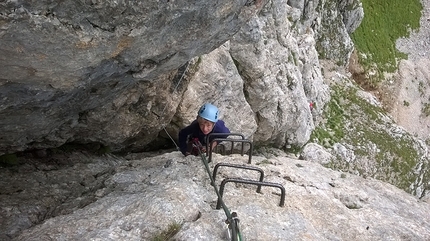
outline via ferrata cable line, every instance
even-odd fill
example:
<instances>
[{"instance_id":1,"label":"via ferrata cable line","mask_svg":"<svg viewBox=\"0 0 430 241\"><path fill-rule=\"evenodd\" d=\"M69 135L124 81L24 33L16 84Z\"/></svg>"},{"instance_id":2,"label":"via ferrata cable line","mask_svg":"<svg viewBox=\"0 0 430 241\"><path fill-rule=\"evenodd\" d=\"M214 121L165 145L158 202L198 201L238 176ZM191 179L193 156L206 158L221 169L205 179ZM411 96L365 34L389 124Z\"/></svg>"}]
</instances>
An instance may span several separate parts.
<instances>
[{"instance_id":1,"label":"via ferrata cable line","mask_svg":"<svg viewBox=\"0 0 430 241\"><path fill-rule=\"evenodd\" d=\"M193 147L196 147L211 181L211 185L213 186L217 196L225 213L227 217L226 224L228 225L229 233L231 241L243 241L242 236L239 229L239 219L236 212L230 213L228 208L223 201L219 191L216 186L213 178L211 174L205 154L201 152L202 147L201 143L197 141L197 142L193 141ZM186 67L174 89L173 93L176 91L189 67L190 61L188 61ZM181 149L179 147L171 136L167 131L163 123L162 127L165 132L169 137L175 145L178 151ZM167 106L167 102L162 111L161 116L164 116L164 113Z\"/></svg>"},{"instance_id":2,"label":"via ferrata cable line","mask_svg":"<svg viewBox=\"0 0 430 241\"><path fill-rule=\"evenodd\" d=\"M188 61L186 67L177 83L172 93L174 93L176 91L187 71L190 63L190 61ZM176 147L176 148L179 152L180 148L179 147L171 136L165 128L166 124L163 124L162 127L165 132L172 141ZM164 116L165 110L167 106L167 103L166 103L162 111L161 117L162 116Z\"/></svg>"},{"instance_id":3,"label":"via ferrata cable line","mask_svg":"<svg viewBox=\"0 0 430 241\"><path fill-rule=\"evenodd\" d=\"M209 176L212 185L220 202L225 214L227 217L226 223L228 224L229 231L231 235L230 234L231 241L242 241L242 236L239 229L239 220L236 212L230 213L230 211L223 201L220 193L216 186L214 179L211 174L206 157L206 155L201 151L202 147L201 143L197 141L193 141L192 145L198 150L200 156L205 167L205 169Z\"/></svg>"}]
</instances>

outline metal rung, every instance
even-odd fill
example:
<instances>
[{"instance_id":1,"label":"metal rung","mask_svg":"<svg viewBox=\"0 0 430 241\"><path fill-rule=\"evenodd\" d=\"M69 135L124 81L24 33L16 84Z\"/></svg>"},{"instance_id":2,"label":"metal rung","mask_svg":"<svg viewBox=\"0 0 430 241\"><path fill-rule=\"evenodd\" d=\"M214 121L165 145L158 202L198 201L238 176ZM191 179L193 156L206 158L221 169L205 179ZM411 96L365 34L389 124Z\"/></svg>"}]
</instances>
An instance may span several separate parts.
<instances>
[{"instance_id":1,"label":"metal rung","mask_svg":"<svg viewBox=\"0 0 430 241\"><path fill-rule=\"evenodd\" d=\"M221 137L219 136L226 138L229 136L238 136L242 138L240 139L245 139L244 135L240 133L211 133L207 135L206 143L209 143L210 141L210 137Z\"/></svg>"},{"instance_id":2,"label":"metal rung","mask_svg":"<svg viewBox=\"0 0 430 241\"><path fill-rule=\"evenodd\" d=\"M243 141L245 138L245 136L243 134L239 133L211 133L207 135L206 140L206 150L209 150L209 143L211 143L210 139L212 138L210 137L226 138L231 139L230 136L239 136ZM223 149L225 155L225 146L223 146ZM243 142L242 145L242 153L244 152L243 148Z\"/></svg>"},{"instance_id":3,"label":"metal rung","mask_svg":"<svg viewBox=\"0 0 430 241\"><path fill-rule=\"evenodd\" d=\"M209 145L209 153L208 162L211 162L212 156L212 151L213 151L212 147L212 143L217 141L219 142L224 141L228 141L232 143L231 152L233 151L233 146L234 142L240 142L242 143L241 154L243 157L244 153L244 143L249 143L250 147L248 154L249 155L248 164L251 164L252 154L253 149L253 145L251 141L246 139L240 139L222 138L216 138L212 140Z\"/></svg>"},{"instance_id":4,"label":"metal rung","mask_svg":"<svg viewBox=\"0 0 430 241\"><path fill-rule=\"evenodd\" d=\"M225 184L229 182L240 183L245 184L249 184L265 186L278 187L281 191L281 198L279 206L283 207L284 206L285 198L285 189L281 184L268 182L262 182L244 179L234 178L226 178L221 182L220 187L219 194L220 192L220 198L218 198L216 209L220 209L221 207L221 200L223 195Z\"/></svg>"},{"instance_id":5,"label":"metal rung","mask_svg":"<svg viewBox=\"0 0 430 241\"><path fill-rule=\"evenodd\" d=\"M240 165L236 164L224 163L217 163L214 168L213 173L213 180L215 181L218 168L221 166L236 168L241 169L251 170L258 171L260 174L259 182L263 182L264 176L264 171L261 169L257 167ZM260 193L261 191L261 185L258 185L257 192Z\"/></svg>"}]
</instances>

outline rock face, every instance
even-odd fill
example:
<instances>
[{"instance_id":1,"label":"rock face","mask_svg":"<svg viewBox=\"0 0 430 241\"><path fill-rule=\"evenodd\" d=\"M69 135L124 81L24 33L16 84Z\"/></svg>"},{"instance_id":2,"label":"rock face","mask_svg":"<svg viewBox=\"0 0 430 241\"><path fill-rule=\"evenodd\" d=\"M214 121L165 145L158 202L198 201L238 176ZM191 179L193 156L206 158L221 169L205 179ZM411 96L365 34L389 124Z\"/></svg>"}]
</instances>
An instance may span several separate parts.
<instances>
[{"instance_id":1,"label":"rock face","mask_svg":"<svg viewBox=\"0 0 430 241\"><path fill-rule=\"evenodd\" d=\"M143 3L132 1L36 1L9 1L0 3L0 133L0 154L36 149L53 148L69 143L99 143L115 151L136 151L152 146L159 147L158 141L166 137L164 128L175 138L178 130L190 122L199 106L205 102L213 102L219 106L228 125L234 130L239 130L259 144L273 143L280 147L300 147L307 141L329 97L327 87L323 83L316 48L316 40L329 39L324 33L333 26L318 23L333 11L344 16L335 31L344 32L361 19L351 12L360 12L361 6L347 1L328 10L313 2L275 1L254 1L223 1L167 2L151 1ZM347 58L351 47L328 45L324 48L337 47L341 54L331 57L339 59ZM338 41L350 46L350 39L345 36ZM310 101L320 107L312 112L309 107ZM223 44L227 43L214 53L208 54Z\"/></svg>"},{"instance_id":2,"label":"rock face","mask_svg":"<svg viewBox=\"0 0 430 241\"><path fill-rule=\"evenodd\" d=\"M287 158L280 150L271 150L254 159L254 164L264 169L268 181L280 183L287 189L286 207L277 207L278 191L265 188L263 194L256 194L254 189L239 184L225 193L226 203L239 213L245 236L252 240L357 240L403 239L412 240L430 240L427 197L429 179L427 146L414 138L392 122L389 116L381 113L379 104L370 94L355 90L341 93L334 98L327 84L335 79L346 82L347 76L335 73L335 78L325 78L322 73L329 72L320 63L320 58L328 58L341 65L348 63L353 46L348 34L357 27L363 15L360 2L354 0L336 1L275 0L237 1L195 1L183 3L175 1L26 1L0 1L0 154L39 149L45 163L23 158L24 165L1 169L0 239L30 240L59 239L147 240L173 222L183 224L175 240L219 240L223 238L223 213L215 210L216 198L199 159L192 157L183 158L179 152L173 152L159 157L123 159L112 156L97 158L81 155L51 160L55 148L67 143L104 145L115 151L135 151L162 146L171 141L166 134L176 137L178 130L195 119L198 107L205 102L212 102L220 108L222 117L232 132L240 132L260 146L268 145L285 149L304 147L318 123L329 127L319 134L337 137L339 128L342 124L362 136L351 140L327 138L332 149L313 143L306 145L301 157L311 162ZM367 117L355 101L365 99L371 115L379 120L376 140L363 141L371 125L364 121ZM339 111L341 118L335 119L323 112L325 106L333 107L334 112L347 103L350 112ZM243 156L220 157L211 166L221 161L240 164L246 162ZM375 180L370 177L389 181L418 196L419 200L392 186ZM339 168L368 178L332 171L314 162ZM375 142L381 140L395 151L387 151ZM220 178L235 174L222 170ZM395 140L407 140L401 147ZM420 76L427 77L423 70L419 69ZM411 89L416 95L421 89ZM401 66L414 66L404 62Z\"/></svg>"},{"instance_id":3,"label":"rock face","mask_svg":"<svg viewBox=\"0 0 430 241\"><path fill-rule=\"evenodd\" d=\"M259 16L252 18L231 41L231 54L239 70L245 81L244 90L248 98L248 102L256 116L258 127L253 141L265 144L270 144L279 147L301 146L307 142L314 127L314 122L309 104L313 102L324 105L329 99L328 88L323 82L317 53L315 49L315 42L312 30L306 34L299 34L297 29L293 27L294 22L288 21L288 17L294 15L297 10L288 6L286 1L272 1L276 8L267 5L262 10Z\"/></svg>"},{"instance_id":4,"label":"rock face","mask_svg":"<svg viewBox=\"0 0 430 241\"><path fill-rule=\"evenodd\" d=\"M312 32L300 35L288 20L288 16L295 14L296 10L287 5L286 1L275 1L277 9L268 4L263 8L258 16L254 16L234 37L231 41L210 54L204 55L199 59L200 64L190 82L176 114L178 126L183 126L189 123L195 118L198 107L206 101L211 101L221 108L222 117L226 122L233 132L240 132L251 138L258 145L273 145L277 147L288 148L294 146L299 147L308 141L315 124L322 112L322 108L312 111L308 104L313 101L322 107L329 100L328 87L323 81Z\"/></svg>"},{"instance_id":5,"label":"rock face","mask_svg":"<svg viewBox=\"0 0 430 241\"><path fill-rule=\"evenodd\" d=\"M430 33L430 3L426 1L422 1L423 5L422 15L420 21L420 28L417 32L412 32L409 38L402 38L397 40L396 47L402 52L408 54L408 59L400 61L398 73L391 77L384 87L387 93L385 97L387 108L398 123L410 132L416 135L423 140L429 140L430 130L430 105L429 101L430 93L430 88L429 84L430 80L430 53L429 49L430 45L430 40L428 37Z\"/></svg>"},{"instance_id":6,"label":"rock face","mask_svg":"<svg viewBox=\"0 0 430 241\"><path fill-rule=\"evenodd\" d=\"M398 125L391 116L382 110L382 104L371 94L362 90L349 80L346 76L337 73L330 77L331 85L331 99L324 111L324 121L315 130L311 141L305 147L301 153L301 157L307 160L317 161L327 167L351 173L365 177L370 177L385 181L419 197L428 196L428 185L430 181L428 146L422 140L407 132L403 127Z\"/></svg>"},{"instance_id":7,"label":"rock face","mask_svg":"<svg viewBox=\"0 0 430 241\"><path fill-rule=\"evenodd\" d=\"M314 17L306 20L311 23L316 33L316 46L321 58L330 59L341 65L347 64L354 46L349 36L359 25L364 16L363 9L359 0L347 0L337 1L328 0L319 2L311 1L306 1L306 8L307 12L318 14Z\"/></svg>"},{"instance_id":8,"label":"rock face","mask_svg":"<svg viewBox=\"0 0 430 241\"><path fill-rule=\"evenodd\" d=\"M219 1L215 4L211 1L198 1L182 3L171 1L163 3L156 1L137 2L133 1L70 1L57 2L49 1L3 1L0 5L0 121L0 153L11 153L28 149L54 147L69 142L89 143L98 142L117 150L133 144L140 147L152 141L163 125L170 122L185 88L174 89L177 69L196 56L210 52L232 37L248 19L258 11L266 1Z\"/></svg>"},{"instance_id":9,"label":"rock face","mask_svg":"<svg viewBox=\"0 0 430 241\"><path fill-rule=\"evenodd\" d=\"M7 240L150 240L173 224L182 224L173 240L227 240L224 209L216 209L217 197L201 159L193 156L184 157L179 151L152 157L131 156L126 159L109 156L96 157L73 153L65 157L60 155L49 162L39 163L27 159L25 165L9 169L1 169L0 196L1 205L0 220L0 240ZM262 155L253 155L251 164L247 164L248 156L233 155L229 156L214 155L209 166L211 175L216 164L225 163L257 167L264 171L264 181L281 184L286 190L284 206L280 207L281 189L263 186L260 193L256 192L257 187L253 185L226 183L222 198L229 209L238 213L243 237L247 240L410 240L424 241L430 239L430 204L419 200L413 196L387 183L327 169L316 163L289 158L280 151L268 150ZM243 178L259 180L258 172L222 166L218 169L215 181L217 188L224 178Z\"/></svg>"},{"instance_id":10,"label":"rock face","mask_svg":"<svg viewBox=\"0 0 430 241\"><path fill-rule=\"evenodd\" d=\"M206 101L211 102L220 108L220 118L224 120L231 132L237 133L241 133L248 137L252 137L257 127L256 119L251 107L248 103L243 90L244 82L240 76L233 60L230 54L230 43L228 42L217 49L206 55L202 55L199 59L200 64L195 73L192 80L188 85L187 89L184 93L183 98L178 108L173 122L180 128L189 124L196 118L198 109ZM172 131L175 134L179 129Z\"/></svg>"},{"instance_id":11,"label":"rock face","mask_svg":"<svg viewBox=\"0 0 430 241\"><path fill-rule=\"evenodd\" d=\"M399 39L396 44L399 50L408 54L409 58L400 62L398 73L392 74L387 74L387 78L378 90L373 92L381 102L371 94L363 91L350 81L347 73L342 74L337 68L324 62L324 79L330 83L331 97L330 102L325 106L324 120L313 133L313 140L325 148L316 148L313 143L309 143L309 148L305 147L301 154L303 158L311 160L320 157L318 161L328 167L353 173L366 177L371 177L388 182L418 197L428 196L430 179L428 145L429 123L428 98L430 93L428 86L429 75L428 44L428 38L430 29L429 14L429 2L423 2L424 7L421 18L419 31L411 33L411 37ZM385 110L389 111L388 115Z\"/></svg>"}]
</instances>

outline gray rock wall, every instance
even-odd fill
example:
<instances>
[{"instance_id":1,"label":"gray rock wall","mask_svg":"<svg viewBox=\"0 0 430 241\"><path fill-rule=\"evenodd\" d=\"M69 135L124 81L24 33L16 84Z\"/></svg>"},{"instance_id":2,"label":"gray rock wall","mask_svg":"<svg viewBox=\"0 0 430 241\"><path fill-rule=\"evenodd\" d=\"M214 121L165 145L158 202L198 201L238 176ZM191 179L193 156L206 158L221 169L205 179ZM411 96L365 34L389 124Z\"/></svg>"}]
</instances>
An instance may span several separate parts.
<instances>
[{"instance_id":1,"label":"gray rock wall","mask_svg":"<svg viewBox=\"0 0 430 241\"><path fill-rule=\"evenodd\" d=\"M303 1L290 1L293 7L299 10L300 28L303 33L313 29L315 33L316 46L320 59L330 59L336 62L340 65L346 65L353 49L353 44L349 36L359 25L364 16L364 12L360 1L356 0L346 0L342 1L330 0L322 0L318 1L307 0Z\"/></svg>"},{"instance_id":2,"label":"gray rock wall","mask_svg":"<svg viewBox=\"0 0 430 241\"><path fill-rule=\"evenodd\" d=\"M244 82L238 72L234 62L229 52L230 48L229 41L217 49L208 54L203 55L199 58L200 64L187 87L176 113L178 126L184 126L189 124L196 118L198 109L206 102L210 102L216 105L220 111L220 118L224 120L231 132L244 134L251 141L257 127L255 115L247 101L244 91Z\"/></svg>"},{"instance_id":3,"label":"gray rock wall","mask_svg":"<svg viewBox=\"0 0 430 241\"><path fill-rule=\"evenodd\" d=\"M217 197L200 158L192 156L184 157L179 151L152 157L130 156L129 160L110 156L96 157L71 154L67 158L59 156L64 163L31 163L29 159L27 164L15 169L19 174L10 175L10 170L1 169L0 198L2 205L0 212L0 239L5 240L151 240L173 224L181 224L174 240L229 240L226 235L226 216L223 210L216 210ZM257 186L226 184L223 199L227 207L238 214L242 235L245 240L411 240L423 241L430 239L430 205L391 185L376 180L330 170L316 163L289 158L279 151L269 151L262 155L254 155L251 165L247 164L248 157L239 155L225 156L214 154L210 169L220 162L257 167L264 171L264 181L282 184L286 191L284 206L280 207L281 192L278 188L262 187L260 194L256 192ZM255 172L220 167L215 182L218 189L223 178L244 178L259 180ZM20 179L21 184L6 185ZM41 168L37 169L32 164L36 164Z\"/></svg>"},{"instance_id":4,"label":"gray rock wall","mask_svg":"<svg viewBox=\"0 0 430 241\"><path fill-rule=\"evenodd\" d=\"M33 2L10 1L1 3L0 56L0 154L11 153L32 149L54 148L70 142L81 143L101 143L113 151L126 150L142 150L161 137L166 137L163 127L175 138L179 129L191 121L199 105L206 101L217 104L234 131L243 132L258 143L284 147L301 146L308 140L314 125L320 120L321 108L311 113L309 103L314 102L322 108L328 97L327 87L323 84L315 46L322 25L317 28L311 23L320 14L311 2L296 3L285 1L219 1L215 3L199 1L183 3L150 1L144 4L133 1L64 1L60 2L44 1ZM224 50L223 57L218 54L203 56L229 40L233 40Z\"/></svg>"},{"instance_id":5,"label":"gray rock wall","mask_svg":"<svg viewBox=\"0 0 430 241\"><path fill-rule=\"evenodd\" d=\"M239 30L241 25L263 5L264 1L249 2L243 1L225 1L198 1L182 3L169 1L162 3L158 1L141 2L131 1L39 1L35 2L21 1L0 2L0 82L0 153L11 153L28 149L56 147L68 142L99 142L117 150L130 146L142 146L153 140L163 124L169 123L175 111L184 88L174 93L167 91L174 89L175 74L178 68L195 56L210 52L229 39ZM161 113L166 105L166 111Z\"/></svg>"},{"instance_id":6,"label":"gray rock wall","mask_svg":"<svg viewBox=\"0 0 430 241\"><path fill-rule=\"evenodd\" d=\"M323 81L315 45L314 35L312 30L306 33L300 33L298 28L293 26L299 22L291 22L287 19L295 17L297 10L289 6L286 1L271 1L275 8L268 4L265 8L235 35L231 43L231 53L245 82L244 89L246 93L247 99L256 115L258 126L254 140L263 144L270 144L279 147L301 146L308 141L315 124L314 124L310 107L310 102L314 102L323 107L328 98L328 89Z\"/></svg>"}]
</instances>

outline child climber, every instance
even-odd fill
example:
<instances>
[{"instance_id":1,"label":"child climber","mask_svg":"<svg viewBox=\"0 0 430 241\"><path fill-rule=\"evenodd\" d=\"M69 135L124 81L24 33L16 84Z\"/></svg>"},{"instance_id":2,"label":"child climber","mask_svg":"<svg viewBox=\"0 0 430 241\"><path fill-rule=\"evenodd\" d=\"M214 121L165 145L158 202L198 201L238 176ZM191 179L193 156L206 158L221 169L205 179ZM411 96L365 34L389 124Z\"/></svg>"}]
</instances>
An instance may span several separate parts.
<instances>
[{"instance_id":1,"label":"child climber","mask_svg":"<svg viewBox=\"0 0 430 241\"><path fill-rule=\"evenodd\" d=\"M191 154L198 155L199 153L192 145L193 140L201 142L202 147L201 152L206 152L206 147L207 135L211 133L226 133L230 133L230 131L225 125L224 121L218 119L219 112L217 107L209 103L206 103L199 109L197 117L190 125L180 130L179 135L179 147L181 152L186 156ZM211 137L208 143L209 143L215 138L225 138L229 135L227 134L225 136L221 136ZM212 150L219 143L215 142L212 145Z\"/></svg>"}]
</instances>

